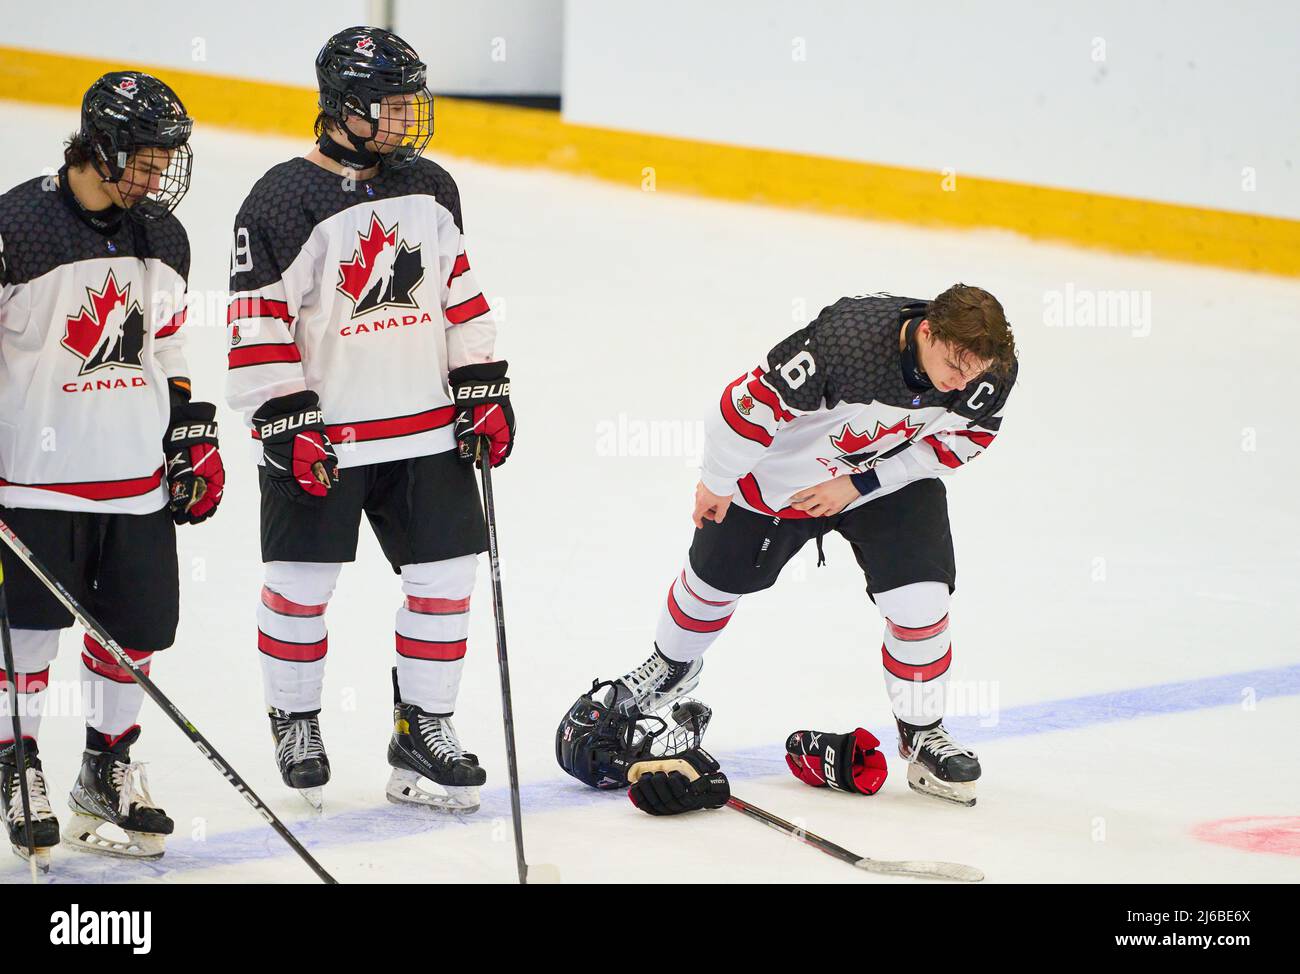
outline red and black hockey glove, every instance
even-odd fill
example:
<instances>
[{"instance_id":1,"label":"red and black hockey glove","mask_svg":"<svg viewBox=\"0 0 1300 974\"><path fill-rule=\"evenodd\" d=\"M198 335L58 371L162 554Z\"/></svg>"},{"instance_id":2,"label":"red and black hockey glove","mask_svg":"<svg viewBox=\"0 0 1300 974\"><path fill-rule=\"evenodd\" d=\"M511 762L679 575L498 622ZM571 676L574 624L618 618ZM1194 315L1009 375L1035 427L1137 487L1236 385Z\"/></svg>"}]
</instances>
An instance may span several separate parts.
<instances>
[{"instance_id":1,"label":"red and black hockey glove","mask_svg":"<svg viewBox=\"0 0 1300 974\"><path fill-rule=\"evenodd\" d=\"M295 501L311 504L323 499L338 478L338 462L334 447L327 434L317 394L313 391L304 391L269 400L253 415L253 426L263 446L265 464L270 483L284 495Z\"/></svg>"},{"instance_id":2,"label":"red and black hockey glove","mask_svg":"<svg viewBox=\"0 0 1300 974\"><path fill-rule=\"evenodd\" d=\"M815 787L828 786L836 790L868 795L875 794L886 780L887 767L884 755L878 751L880 741L867 730L859 728L851 733L838 735L824 732L801 730L790 735L786 743L788 766L797 778Z\"/></svg>"},{"instance_id":3,"label":"red and black hockey glove","mask_svg":"<svg viewBox=\"0 0 1300 974\"><path fill-rule=\"evenodd\" d=\"M728 780L715 759L701 748L694 748L668 757L636 762L628 769L629 798L636 807L653 815L670 815L704 809L722 808L730 797Z\"/></svg>"},{"instance_id":4,"label":"red and black hockey glove","mask_svg":"<svg viewBox=\"0 0 1300 974\"><path fill-rule=\"evenodd\" d=\"M215 416L216 407L209 403L193 403L173 393L170 421L164 438L165 470L168 492L168 508L176 524L196 524L210 517L216 510L223 496L225 472L218 445L218 432Z\"/></svg>"},{"instance_id":5,"label":"red and black hockey glove","mask_svg":"<svg viewBox=\"0 0 1300 974\"><path fill-rule=\"evenodd\" d=\"M510 382L506 375L507 362L500 361L463 366L450 371L448 380L457 410L454 425L460 459L471 461L479 459L480 440L486 437L491 467L503 464L512 450L515 427L515 418L510 402Z\"/></svg>"}]
</instances>

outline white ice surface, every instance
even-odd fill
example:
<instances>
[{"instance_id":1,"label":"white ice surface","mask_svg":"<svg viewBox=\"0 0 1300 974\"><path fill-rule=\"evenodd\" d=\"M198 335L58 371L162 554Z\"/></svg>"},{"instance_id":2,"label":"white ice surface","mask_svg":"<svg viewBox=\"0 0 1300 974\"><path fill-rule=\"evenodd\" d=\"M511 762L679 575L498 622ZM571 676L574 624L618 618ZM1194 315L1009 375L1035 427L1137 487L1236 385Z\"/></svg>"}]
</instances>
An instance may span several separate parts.
<instances>
[{"instance_id":1,"label":"white ice surface","mask_svg":"<svg viewBox=\"0 0 1300 974\"><path fill-rule=\"evenodd\" d=\"M1191 838L1193 826L1213 819L1296 815L1300 802L1294 734L1300 711L1296 626L1297 460L1290 355L1300 306L1300 282L1049 246L998 232L945 233L640 191L558 175L443 158L461 186L473 266L503 321L500 352L510 359L520 440L496 482L529 858L558 865L567 881L669 880L879 882L726 810L661 821L636 812L621 795L591 793L559 772L553 757L555 724L594 676L615 677L648 655L654 620L689 542L694 430L728 381L836 297L878 290L927 297L958 280L987 287L1002 299L1022 347L1022 371L1002 437L988 454L947 482L960 576L953 608L954 677L996 694L1001 723L953 720L979 750L985 770L975 809L944 805L908 791L879 674L880 624L846 544L828 538L829 566L816 570L810 545L771 591L747 598L708 659L699 695L715 708L708 743L734 773L735 792L867 856L952 859L981 866L992 881L1300 881L1300 857L1235 850ZM483 812L463 823L384 803L397 581L365 529L357 563L346 568L332 606L323 727L334 770L325 819L303 829L323 863L345 882L510 881L514 874L489 585L481 570L457 725L490 772ZM216 521L180 532L183 615L176 647L156 657L152 676L287 822L302 822L307 808L278 781L262 699L253 614L260 583L256 482L239 421L220 404L229 488ZM136 757L148 761L152 792L179 823L166 858L152 867L57 851L52 878L62 881L309 882L312 875L148 701ZM259 174L308 144L199 129L192 190L178 211L192 238L195 310L187 327L196 397L222 402L227 247L235 209ZM880 735L890 756L890 781L870 800L817 792L793 780L779 763L784 737L798 727L843 731L860 724ZM55 165L76 112L0 103L0 124L10 134L0 168L5 188ZM1044 293L1074 288L1149 292L1150 335L1119 328L1055 328L1044 325ZM79 717L48 717L41 750L55 797L69 789L82 744ZM636 441L610 454L600 423L685 429L688 449L638 457ZM67 632L52 677L77 679L77 635ZM26 881L18 859L0 863L0 880Z\"/></svg>"}]
</instances>

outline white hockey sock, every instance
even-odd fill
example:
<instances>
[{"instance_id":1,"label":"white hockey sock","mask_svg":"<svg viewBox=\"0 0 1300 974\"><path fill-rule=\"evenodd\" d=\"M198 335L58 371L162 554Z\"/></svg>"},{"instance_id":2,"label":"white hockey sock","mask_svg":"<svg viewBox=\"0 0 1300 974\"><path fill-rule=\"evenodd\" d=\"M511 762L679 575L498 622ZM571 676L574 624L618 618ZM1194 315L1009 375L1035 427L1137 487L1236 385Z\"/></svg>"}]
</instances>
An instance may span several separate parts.
<instances>
[{"instance_id":1,"label":"white hockey sock","mask_svg":"<svg viewBox=\"0 0 1300 974\"><path fill-rule=\"evenodd\" d=\"M134 681L128 671L117 663L111 653L88 632L84 637L82 659L82 690L83 708L86 724L109 737L117 737L136 724L144 697L143 689ZM145 675L149 674L152 652L141 652L122 647L123 651L136 663Z\"/></svg>"},{"instance_id":2,"label":"white hockey sock","mask_svg":"<svg viewBox=\"0 0 1300 974\"><path fill-rule=\"evenodd\" d=\"M429 713L448 715L454 712L467 646L470 601L478 559L475 554L441 561L406 565L401 568L404 603L396 615L396 644L398 681L402 702L412 704Z\"/></svg>"},{"instance_id":3,"label":"white hockey sock","mask_svg":"<svg viewBox=\"0 0 1300 974\"><path fill-rule=\"evenodd\" d=\"M886 621L882 655L885 682L895 716L908 724L922 726L935 723L943 718L947 682L952 653L948 619L949 591L945 582L921 582L875 594L876 605Z\"/></svg>"},{"instance_id":4,"label":"white hockey sock","mask_svg":"<svg viewBox=\"0 0 1300 974\"><path fill-rule=\"evenodd\" d=\"M269 562L265 566L265 580L257 613L259 650L263 674L265 699L268 707L292 713L318 711L322 705L323 678L328 641L324 614L342 565L335 563Z\"/></svg>"},{"instance_id":5,"label":"white hockey sock","mask_svg":"<svg viewBox=\"0 0 1300 974\"><path fill-rule=\"evenodd\" d=\"M37 739L45 705L50 663L57 654L60 630L32 630L15 628L11 632L21 733L26 738ZM4 670L0 667L0 743L8 743L14 739L8 693L8 684Z\"/></svg>"},{"instance_id":6,"label":"white hockey sock","mask_svg":"<svg viewBox=\"0 0 1300 974\"><path fill-rule=\"evenodd\" d=\"M660 652L669 659L681 662L691 661L703 655L729 621L741 596L720 590L708 584L698 577L688 563L670 587L666 604L660 615L656 631L656 644Z\"/></svg>"}]
</instances>

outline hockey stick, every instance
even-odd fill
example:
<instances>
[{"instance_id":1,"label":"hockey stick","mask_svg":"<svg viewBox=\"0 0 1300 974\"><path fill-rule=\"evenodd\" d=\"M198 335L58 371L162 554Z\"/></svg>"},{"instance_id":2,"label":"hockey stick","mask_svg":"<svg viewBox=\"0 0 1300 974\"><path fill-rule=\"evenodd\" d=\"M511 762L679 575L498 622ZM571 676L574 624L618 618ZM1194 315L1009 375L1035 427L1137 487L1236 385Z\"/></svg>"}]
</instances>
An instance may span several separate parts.
<instances>
[{"instance_id":1,"label":"hockey stick","mask_svg":"<svg viewBox=\"0 0 1300 974\"><path fill-rule=\"evenodd\" d=\"M39 579L76 619L80 625L111 653L118 665L129 673L132 678L252 807L293 849L323 882L333 885L337 882L315 859L211 744L107 633L101 625L83 609L62 584L51 575L8 525L0 520L0 538Z\"/></svg>"},{"instance_id":2,"label":"hockey stick","mask_svg":"<svg viewBox=\"0 0 1300 974\"><path fill-rule=\"evenodd\" d=\"M4 582L3 564L0 564L0 640L3 644L4 663L8 697L10 705L22 807L26 834L28 855L33 883L37 881L36 872L38 864L34 843L34 830L31 813L31 807L27 776L26 748L21 728L16 681L16 668L12 645ZM47 864L42 867L43 871L49 870Z\"/></svg>"},{"instance_id":3,"label":"hockey stick","mask_svg":"<svg viewBox=\"0 0 1300 974\"><path fill-rule=\"evenodd\" d=\"M931 861L889 861L866 858L733 796L727 802L728 806L789 836L797 839L835 858L868 872L924 878L946 879L968 882L978 882L984 879L984 873L975 867L955 863Z\"/></svg>"},{"instance_id":4,"label":"hockey stick","mask_svg":"<svg viewBox=\"0 0 1300 974\"><path fill-rule=\"evenodd\" d=\"M517 867L519 884L526 885L531 880L536 883L559 883L558 869L551 865L528 865L524 853L518 770L507 654L495 511L491 482L490 448L481 437L476 450L476 462L480 465L486 522L498 659L500 676L504 730L509 774L510 793Z\"/></svg>"}]
</instances>

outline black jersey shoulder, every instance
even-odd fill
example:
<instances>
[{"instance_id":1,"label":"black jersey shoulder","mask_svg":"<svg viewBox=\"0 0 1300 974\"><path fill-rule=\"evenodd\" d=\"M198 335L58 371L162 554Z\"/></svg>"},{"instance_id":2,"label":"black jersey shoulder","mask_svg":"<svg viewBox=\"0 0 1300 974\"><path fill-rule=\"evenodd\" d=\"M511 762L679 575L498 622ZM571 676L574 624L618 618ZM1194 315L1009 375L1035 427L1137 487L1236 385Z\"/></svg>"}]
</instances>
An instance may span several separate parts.
<instances>
[{"instance_id":1,"label":"black jersey shoulder","mask_svg":"<svg viewBox=\"0 0 1300 974\"><path fill-rule=\"evenodd\" d=\"M901 371L898 344L902 322L915 314L923 314L928 303L923 300L884 294L842 298L823 310L809 325L777 345L768 356L769 368L777 372L802 352L811 358L815 371L787 396L788 382L782 381L778 389L792 407L804 410L832 408L841 402L862 403L877 401L900 407L944 405L949 397L932 389L919 394L907 386Z\"/></svg>"},{"instance_id":2,"label":"black jersey shoulder","mask_svg":"<svg viewBox=\"0 0 1300 974\"><path fill-rule=\"evenodd\" d=\"M1005 407L1012 388L1018 376L1019 363L1017 359L1005 374L992 372L984 374L972 382L961 392L951 394L951 411L969 421L968 426L978 426L995 432L999 430L1001 423L1000 414Z\"/></svg>"},{"instance_id":3,"label":"black jersey shoulder","mask_svg":"<svg viewBox=\"0 0 1300 974\"><path fill-rule=\"evenodd\" d=\"M422 194L432 196L450 211L459 229L463 225L457 184L445 169L430 160L420 159L405 169L383 172L369 180L349 179L328 170L301 156L273 166L256 182L238 212L235 223L236 246L247 245L252 264L251 271L232 273L237 291L261 287L278 278L301 251L317 225L343 211L387 199Z\"/></svg>"},{"instance_id":4,"label":"black jersey shoulder","mask_svg":"<svg viewBox=\"0 0 1300 974\"><path fill-rule=\"evenodd\" d=\"M3 254L0 271L6 284L15 285L28 282L66 264L87 260L118 257L156 258L174 269L183 279L188 277L190 258L189 242L183 226L173 214L168 213L153 221L137 221L126 217L112 233L102 233L90 227L72 211L63 199L52 174L27 180L0 196L0 250Z\"/></svg>"}]
</instances>

